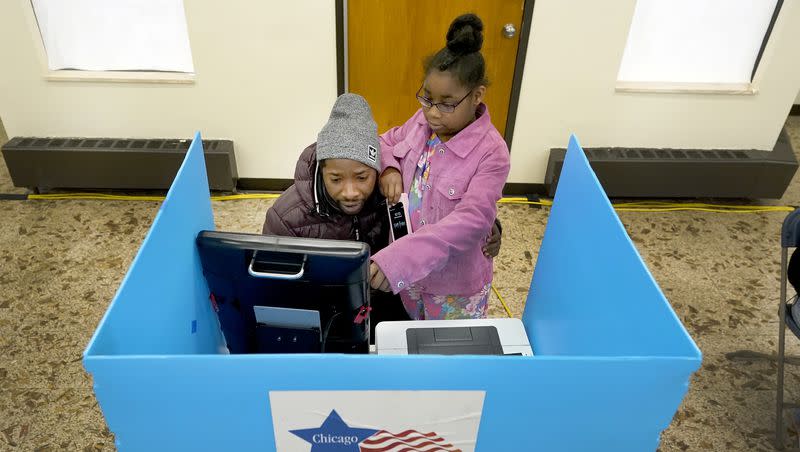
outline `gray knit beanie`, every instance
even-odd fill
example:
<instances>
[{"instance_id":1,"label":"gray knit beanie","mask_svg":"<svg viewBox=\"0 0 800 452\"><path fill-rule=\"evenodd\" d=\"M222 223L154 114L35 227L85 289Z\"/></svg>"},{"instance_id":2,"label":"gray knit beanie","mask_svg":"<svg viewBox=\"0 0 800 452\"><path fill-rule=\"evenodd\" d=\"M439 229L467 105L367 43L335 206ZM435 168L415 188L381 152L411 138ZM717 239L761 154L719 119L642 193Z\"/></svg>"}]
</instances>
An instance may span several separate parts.
<instances>
[{"instance_id":1,"label":"gray knit beanie","mask_svg":"<svg viewBox=\"0 0 800 452\"><path fill-rule=\"evenodd\" d=\"M375 169L380 172L380 146L377 131L377 125L373 119L370 107L362 96L351 93L347 93L340 96L335 102L328 121L319 133L317 139L316 153L317 161L329 159L348 159L360 162Z\"/></svg>"}]
</instances>

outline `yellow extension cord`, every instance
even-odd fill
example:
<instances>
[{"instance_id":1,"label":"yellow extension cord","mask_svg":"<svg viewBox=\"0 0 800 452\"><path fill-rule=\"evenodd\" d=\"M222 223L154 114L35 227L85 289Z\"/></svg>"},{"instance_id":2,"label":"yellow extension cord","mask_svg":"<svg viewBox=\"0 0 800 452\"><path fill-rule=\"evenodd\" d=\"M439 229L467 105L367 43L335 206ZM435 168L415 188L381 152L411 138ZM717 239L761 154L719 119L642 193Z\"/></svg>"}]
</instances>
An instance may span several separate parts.
<instances>
[{"instance_id":1,"label":"yellow extension cord","mask_svg":"<svg viewBox=\"0 0 800 452\"><path fill-rule=\"evenodd\" d=\"M497 297L501 303L509 318L512 318L513 316L508 306L500 294L497 290L493 284L492 287L491 285L492 290Z\"/></svg>"},{"instance_id":2,"label":"yellow extension cord","mask_svg":"<svg viewBox=\"0 0 800 452\"><path fill-rule=\"evenodd\" d=\"M147 196L115 195L100 193L56 193L54 194L29 194L26 198L34 200L105 200L128 201L163 201L166 196ZM212 196L211 201L223 201L252 199L275 199L279 197L279 194L237 194L233 195Z\"/></svg>"},{"instance_id":3,"label":"yellow extension cord","mask_svg":"<svg viewBox=\"0 0 800 452\"><path fill-rule=\"evenodd\" d=\"M697 211L721 213L752 213L775 212L791 212L795 208L791 206L731 205L700 203L693 202L681 203L654 201L640 201L634 202L611 203L613 207L618 211L645 212ZM90 200L146 201L163 201L165 196L140 196L114 195L99 193L59 193L55 194L29 194L27 199L40 200L73 200L77 199ZM280 194L253 193L255 194L240 194L217 196L212 196L211 201L226 201L252 199L277 199ZM535 205L546 207L552 206L552 200L531 201L523 197L505 197L498 201L499 204L512 204Z\"/></svg>"},{"instance_id":4,"label":"yellow extension cord","mask_svg":"<svg viewBox=\"0 0 800 452\"><path fill-rule=\"evenodd\" d=\"M700 203L693 202L679 203L656 201L641 201L637 202L631 202L611 203L616 211L639 212L658 212L695 211L721 213L752 213L775 212L792 212L795 208L791 206L781 206L731 205ZM29 194L27 199L40 200L105 200L128 201L163 201L165 196L138 196L114 195L99 193L65 193L61 194ZM212 196L211 201L227 201L251 199L277 199L280 194L233 194L235 195ZM552 207L552 200L530 201L524 197L505 197L498 201L499 204L511 204L534 205L545 207ZM513 316L507 304L493 284L492 290L502 305L509 318Z\"/></svg>"}]
</instances>

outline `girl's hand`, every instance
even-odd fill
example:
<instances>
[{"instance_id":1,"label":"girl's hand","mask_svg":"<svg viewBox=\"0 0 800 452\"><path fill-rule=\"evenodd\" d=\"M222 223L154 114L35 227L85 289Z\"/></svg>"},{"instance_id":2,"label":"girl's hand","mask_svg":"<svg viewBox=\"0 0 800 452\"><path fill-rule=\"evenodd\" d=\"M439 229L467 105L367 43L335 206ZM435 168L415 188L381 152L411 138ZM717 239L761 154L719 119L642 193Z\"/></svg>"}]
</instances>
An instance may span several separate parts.
<instances>
[{"instance_id":1,"label":"girl's hand","mask_svg":"<svg viewBox=\"0 0 800 452\"><path fill-rule=\"evenodd\" d=\"M496 257L499 253L501 245L501 232L496 222L494 222L491 233L487 242L482 249L483 253L486 257L492 258Z\"/></svg>"},{"instance_id":2,"label":"girl's hand","mask_svg":"<svg viewBox=\"0 0 800 452\"><path fill-rule=\"evenodd\" d=\"M370 272L370 284L371 288L382 291L386 292L390 292L390 283L378 265L371 261L369 270Z\"/></svg>"},{"instance_id":3,"label":"girl's hand","mask_svg":"<svg viewBox=\"0 0 800 452\"><path fill-rule=\"evenodd\" d=\"M380 175L380 189L382 193L392 205L396 204L399 200L402 190L402 177L400 172L394 168L388 168Z\"/></svg>"}]
</instances>

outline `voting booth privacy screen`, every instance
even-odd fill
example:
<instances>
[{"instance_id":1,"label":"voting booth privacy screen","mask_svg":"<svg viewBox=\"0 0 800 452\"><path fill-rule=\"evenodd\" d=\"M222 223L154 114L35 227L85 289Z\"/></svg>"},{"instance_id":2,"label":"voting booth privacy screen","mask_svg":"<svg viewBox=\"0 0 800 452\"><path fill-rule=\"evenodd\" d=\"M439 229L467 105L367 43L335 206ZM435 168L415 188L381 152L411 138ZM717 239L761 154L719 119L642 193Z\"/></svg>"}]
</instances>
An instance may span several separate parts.
<instances>
[{"instance_id":1,"label":"voting booth privacy screen","mask_svg":"<svg viewBox=\"0 0 800 452\"><path fill-rule=\"evenodd\" d=\"M93 378L95 394L119 450L367 451L399 446L469 451L656 451L661 432L669 425L686 392L691 374L699 368L702 356L643 263L610 204L575 138L571 139L522 320L535 356L476 356L317 354L229 354L213 307L196 244L197 233L214 228L201 141L197 134L148 234L85 351L84 366Z\"/></svg>"}]
</instances>

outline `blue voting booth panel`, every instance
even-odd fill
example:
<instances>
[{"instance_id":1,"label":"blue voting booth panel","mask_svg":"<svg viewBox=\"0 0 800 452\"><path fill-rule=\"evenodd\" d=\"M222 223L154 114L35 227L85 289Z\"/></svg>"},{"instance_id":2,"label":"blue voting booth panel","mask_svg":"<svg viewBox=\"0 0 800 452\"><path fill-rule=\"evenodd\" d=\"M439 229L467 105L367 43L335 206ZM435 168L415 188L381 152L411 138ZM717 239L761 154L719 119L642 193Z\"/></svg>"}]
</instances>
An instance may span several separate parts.
<instances>
[{"instance_id":1,"label":"blue voting booth panel","mask_svg":"<svg viewBox=\"0 0 800 452\"><path fill-rule=\"evenodd\" d=\"M700 358L699 351L682 325L639 255L590 166L576 138L571 136L558 187L538 256L523 318L537 353L558 356L647 356Z\"/></svg>"},{"instance_id":2,"label":"blue voting booth panel","mask_svg":"<svg viewBox=\"0 0 800 452\"><path fill-rule=\"evenodd\" d=\"M215 353L224 347L222 336L217 333L218 325L207 300L209 291L202 274L202 269L195 243L196 232L203 229L214 230L214 224L201 139L198 131L170 189L155 218L152 226L93 338L86 356L199 354Z\"/></svg>"},{"instance_id":3,"label":"blue voting booth panel","mask_svg":"<svg viewBox=\"0 0 800 452\"><path fill-rule=\"evenodd\" d=\"M477 443L478 451L656 451L661 430L668 426L687 388L690 376L700 365L700 353L655 284L619 222L576 141L572 139L538 260L523 320L537 356L530 357L463 356L227 355L210 303L194 241L197 231L214 228L200 140L197 135L163 205L119 290L85 352L84 366L93 376L97 398L120 451L181 450L276 450L268 391L287 390L484 390L485 396ZM375 406L376 413L390 407Z\"/></svg>"}]
</instances>

